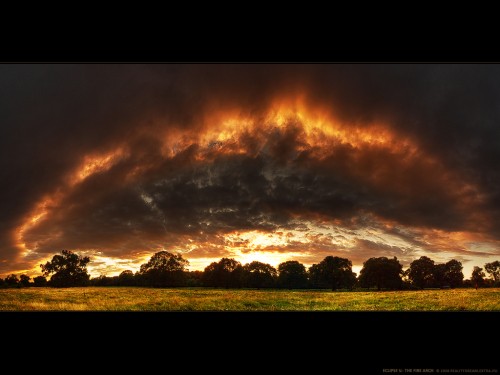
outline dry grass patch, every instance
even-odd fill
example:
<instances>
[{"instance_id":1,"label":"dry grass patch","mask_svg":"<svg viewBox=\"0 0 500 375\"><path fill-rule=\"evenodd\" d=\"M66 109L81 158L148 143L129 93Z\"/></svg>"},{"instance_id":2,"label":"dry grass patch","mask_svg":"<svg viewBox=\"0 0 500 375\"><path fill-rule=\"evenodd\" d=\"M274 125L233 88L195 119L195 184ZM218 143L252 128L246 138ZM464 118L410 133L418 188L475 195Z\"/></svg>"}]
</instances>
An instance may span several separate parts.
<instances>
[{"instance_id":1,"label":"dry grass patch","mask_svg":"<svg viewBox=\"0 0 500 375\"><path fill-rule=\"evenodd\" d=\"M7 311L132 311L500 311L500 289L473 289L367 292L363 291L347 292L333 292L326 290L234 290L199 288L186 288L164 289L129 287L90 287L60 289L46 288L0 289L0 310Z\"/></svg>"}]
</instances>

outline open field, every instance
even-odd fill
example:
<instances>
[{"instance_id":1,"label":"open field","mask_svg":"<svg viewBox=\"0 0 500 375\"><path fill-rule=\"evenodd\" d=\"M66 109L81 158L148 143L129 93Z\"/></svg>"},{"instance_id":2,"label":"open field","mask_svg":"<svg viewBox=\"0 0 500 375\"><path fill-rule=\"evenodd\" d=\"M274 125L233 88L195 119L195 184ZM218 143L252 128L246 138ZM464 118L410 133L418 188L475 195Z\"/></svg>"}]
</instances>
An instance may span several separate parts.
<instances>
[{"instance_id":1,"label":"open field","mask_svg":"<svg viewBox=\"0 0 500 375\"><path fill-rule=\"evenodd\" d=\"M6 289L0 290L0 310L7 311L59 310L120 311L290 311L456 311L483 311L500 310L500 289L474 289L368 292L333 292L325 290L302 290L298 291L280 290L233 290L194 288L161 289L130 287L90 287L84 288L54 289L50 288Z\"/></svg>"}]
</instances>

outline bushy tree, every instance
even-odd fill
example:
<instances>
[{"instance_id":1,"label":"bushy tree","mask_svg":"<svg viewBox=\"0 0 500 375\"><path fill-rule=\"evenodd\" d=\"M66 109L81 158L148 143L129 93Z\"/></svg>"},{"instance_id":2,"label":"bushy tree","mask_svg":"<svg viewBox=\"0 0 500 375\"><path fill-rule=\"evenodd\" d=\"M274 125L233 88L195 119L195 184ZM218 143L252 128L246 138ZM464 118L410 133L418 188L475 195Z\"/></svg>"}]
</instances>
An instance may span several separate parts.
<instances>
[{"instance_id":1,"label":"bushy tree","mask_svg":"<svg viewBox=\"0 0 500 375\"><path fill-rule=\"evenodd\" d=\"M139 276L145 285L164 287L168 287L181 286L185 285L186 277L185 270L189 263L181 254L175 254L165 251L161 251L154 254L147 263L141 265L139 273Z\"/></svg>"},{"instance_id":2,"label":"bushy tree","mask_svg":"<svg viewBox=\"0 0 500 375\"><path fill-rule=\"evenodd\" d=\"M118 277L118 285L123 286L132 286L135 284L134 273L130 270L125 270L121 272Z\"/></svg>"},{"instance_id":3,"label":"bushy tree","mask_svg":"<svg viewBox=\"0 0 500 375\"><path fill-rule=\"evenodd\" d=\"M214 262L205 268L203 275L203 285L213 287L237 288L241 286L243 269L241 263L231 258L223 258L218 262Z\"/></svg>"},{"instance_id":4,"label":"bushy tree","mask_svg":"<svg viewBox=\"0 0 500 375\"><path fill-rule=\"evenodd\" d=\"M114 281L112 277L109 277L105 275L100 275L100 276L93 278L90 280L90 284L93 286L97 286L101 287L106 286L112 286L114 285Z\"/></svg>"},{"instance_id":5,"label":"bushy tree","mask_svg":"<svg viewBox=\"0 0 500 375\"><path fill-rule=\"evenodd\" d=\"M445 277L446 271L446 265L444 264L436 264L435 263L433 271L432 283L433 284L428 286L433 286L441 288L446 285L447 285L446 280L446 275Z\"/></svg>"},{"instance_id":6,"label":"bushy tree","mask_svg":"<svg viewBox=\"0 0 500 375\"><path fill-rule=\"evenodd\" d=\"M243 266L243 279L245 287L256 288L270 288L274 286L276 281L277 276L277 272L275 268L268 264L256 261L250 263Z\"/></svg>"},{"instance_id":7,"label":"bushy tree","mask_svg":"<svg viewBox=\"0 0 500 375\"><path fill-rule=\"evenodd\" d=\"M448 262L444 264L435 264L432 273L432 277L428 278L428 282L426 286L431 286L441 288L446 287L450 287L454 288L462 285L464 276L462 272L463 268L461 262L453 259Z\"/></svg>"},{"instance_id":8,"label":"bushy tree","mask_svg":"<svg viewBox=\"0 0 500 375\"><path fill-rule=\"evenodd\" d=\"M8 287L12 287L19 286L19 280L17 276L18 275L12 274L5 278L5 283Z\"/></svg>"},{"instance_id":9,"label":"bushy tree","mask_svg":"<svg viewBox=\"0 0 500 375\"><path fill-rule=\"evenodd\" d=\"M30 285L30 279L32 278L27 275L23 274L20 276L20 280L19 282L20 286L25 287L29 287Z\"/></svg>"},{"instance_id":10,"label":"bushy tree","mask_svg":"<svg viewBox=\"0 0 500 375\"><path fill-rule=\"evenodd\" d=\"M364 262L362 270L360 271L359 282L362 287L375 287L379 290L383 288L397 289L401 287L402 283L402 277L403 272L401 263L400 263L395 256L392 260L385 257L381 257L377 258L371 258Z\"/></svg>"},{"instance_id":11,"label":"bushy tree","mask_svg":"<svg viewBox=\"0 0 500 375\"><path fill-rule=\"evenodd\" d=\"M204 272L196 270L197 271L191 271L187 272L187 275L186 286L191 287L198 287L203 286L203 282L202 280Z\"/></svg>"},{"instance_id":12,"label":"bushy tree","mask_svg":"<svg viewBox=\"0 0 500 375\"><path fill-rule=\"evenodd\" d=\"M44 265L40 265L44 276L52 275L49 282L50 285L56 287L67 287L84 286L88 284L90 276L87 271L87 265L90 261L89 257L83 257L68 250L62 250L61 255L56 255Z\"/></svg>"},{"instance_id":13,"label":"bushy tree","mask_svg":"<svg viewBox=\"0 0 500 375\"><path fill-rule=\"evenodd\" d=\"M486 272L488 272L493 279L496 285L500 282L500 261L495 261L490 263L486 263L484 269L485 267Z\"/></svg>"},{"instance_id":14,"label":"bushy tree","mask_svg":"<svg viewBox=\"0 0 500 375\"><path fill-rule=\"evenodd\" d=\"M424 255L417 260L414 260L407 271L407 275L410 280L412 284L422 289L426 287L431 287L434 282L434 261Z\"/></svg>"},{"instance_id":15,"label":"bushy tree","mask_svg":"<svg viewBox=\"0 0 500 375\"><path fill-rule=\"evenodd\" d=\"M463 282L464 276L462 270L463 270L462 263L453 259L445 264L445 268L444 279L445 284L453 288L461 286Z\"/></svg>"},{"instance_id":16,"label":"bushy tree","mask_svg":"<svg viewBox=\"0 0 500 375\"><path fill-rule=\"evenodd\" d=\"M308 281L306 268L302 264L297 261L287 261L279 264L278 269L279 276L278 277L278 282L279 286L283 288L294 289L306 288Z\"/></svg>"},{"instance_id":17,"label":"bushy tree","mask_svg":"<svg viewBox=\"0 0 500 375\"><path fill-rule=\"evenodd\" d=\"M341 288L352 288L356 282L356 274L352 272L352 265L351 261L345 258L327 256L318 264L313 264L309 270L309 276L312 286L318 288L330 288L334 290Z\"/></svg>"},{"instance_id":18,"label":"bushy tree","mask_svg":"<svg viewBox=\"0 0 500 375\"><path fill-rule=\"evenodd\" d=\"M47 286L47 281L45 277L43 276L38 276L33 278L33 285L36 287L43 287Z\"/></svg>"},{"instance_id":19,"label":"bushy tree","mask_svg":"<svg viewBox=\"0 0 500 375\"><path fill-rule=\"evenodd\" d=\"M482 268L475 265L472 272L471 281L477 289L478 286L483 286L484 282L485 273L484 273Z\"/></svg>"}]
</instances>

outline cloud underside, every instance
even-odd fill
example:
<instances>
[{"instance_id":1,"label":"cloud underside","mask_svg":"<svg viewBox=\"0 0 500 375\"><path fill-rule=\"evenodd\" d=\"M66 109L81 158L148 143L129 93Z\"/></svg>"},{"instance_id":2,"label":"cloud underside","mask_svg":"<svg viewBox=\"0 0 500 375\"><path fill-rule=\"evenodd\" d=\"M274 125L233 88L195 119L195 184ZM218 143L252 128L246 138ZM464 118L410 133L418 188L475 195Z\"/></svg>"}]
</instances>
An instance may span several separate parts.
<instances>
[{"instance_id":1,"label":"cloud underside","mask_svg":"<svg viewBox=\"0 0 500 375\"><path fill-rule=\"evenodd\" d=\"M43 218L22 235L27 247L41 255L62 248L99 250L108 256L131 257L143 250L175 249L186 253L187 258L234 256L236 252L260 251L302 254L305 260L315 260L332 252L339 252L359 263L371 256L383 254L409 258L416 250L429 247L414 234L410 240L393 228L431 228L446 231L458 231L478 224L470 221L470 211L476 209L474 191L456 175L428 156L385 145L367 143L354 146L334 138L327 148L311 144L299 121L295 120L279 127L275 124L260 128L259 135L243 133L224 141L210 141L206 144L188 143L173 154L165 155L165 145L154 136L141 136L141 141L129 143L126 152L112 161L104 170L97 169L75 185L60 194L61 198L45 211ZM263 243L244 240L244 233L255 233L264 238ZM379 233L375 242L364 238L361 229ZM336 230L350 239L345 241L332 235ZM399 238L398 245L387 245L390 237ZM314 230L317 225L324 225L325 231ZM307 232L305 236L298 236L297 231ZM101 165L95 161L90 165Z\"/></svg>"},{"instance_id":2,"label":"cloud underside","mask_svg":"<svg viewBox=\"0 0 500 375\"><path fill-rule=\"evenodd\" d=\"M93 252L128 266L143 256L162 249L182 251L188 259L210 259L259 252L295 256L309 264L333 253L346 256L358 265L371 256L395 256L406 261L425 254L437 258L454 256L463 260L498 255L498 223L500 202L496 184L500 179L492 160L500 159L493 131L498 110L486 105L499 91L490 81L498 75L497 69L394 67L333 67L327 68L286 67L283 72L270 68L274 75L255 67L223 68L173 66L165 68L35 68L31 71L15 70L18 80L5 83L20 100L0 109L11 126L1 130L10 142L0 152L2 181L10 182L2 189L6 209L0 215L4 230L0 240L0 273L14 267L26 269L63 248ZM485 103L478 100L464 88L479 84ZM43 105L36 100L42 89L60 104L47 100ZM75 73L75 69L83 75L72 79L72 85L57 80ZM403 78L411 90L398 82Z\"/></svg>"}]
</instances>

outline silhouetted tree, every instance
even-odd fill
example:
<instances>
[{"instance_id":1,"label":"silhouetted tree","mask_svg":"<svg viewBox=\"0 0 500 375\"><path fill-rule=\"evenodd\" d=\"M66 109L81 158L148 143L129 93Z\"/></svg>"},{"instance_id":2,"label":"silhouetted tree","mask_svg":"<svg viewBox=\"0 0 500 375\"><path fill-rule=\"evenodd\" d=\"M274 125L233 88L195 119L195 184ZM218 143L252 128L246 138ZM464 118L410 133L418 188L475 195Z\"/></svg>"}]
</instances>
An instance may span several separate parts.
<instances>
[{"instance_id":1,"label":"silhouetted tree","mask_svg":"<svg viewBox=\"0 0 500 375\"><path fill-rule=\"evenodd\" d=\"M435 264L434 267L433 272L432 285L428 286L433 286L441 288L446 285L447 285L446 280L446 265L444 264Z\"/></svg>"},{"instance_id":2,"label":"silhouetted tree","mask_svg":"<svg viewBox=\"0 0 500 375\"><path fill-rule=\"evenodd\" d=\"M219 277L219 266L218 262L212 262L204 269L203 274L202 281L203 279L203 285L209 287L219 287L221 283Z\"/></svg>"},{"instance_id":3,"label":"silhouetted tree","mask_svg":"<svg viewBox=\"0 0 500 375\"><path fill-rule=\"evenodd\" d=\"M65 287L84 286L88 284L90 276L87 271L86 265L90 262L90 257L82 257L68 250L62 250L61 255L55 255L52 260L43 265L40 266L45 277L53 274L50 279L49 284L56 287Z\"/></svg>"},{"instance_id":4,"label":"silhouetted tree","mask_svg":"<svg viewBox=\"0 0 500 375\"><path fill-rule=\"evenodd\" d=\"M5 286L5 282L1 277L0 279L0 288L4 287Z\"/></svg>"},{"instance_id":5,"label":"silhouetted tree","mask_svg":"<svg viewBox=\"0 0 500 375\"><path fill-rule=\"evenodd\" d=\"M90 280L90 284L93 286L103 287L106 286L113 286L114 284L114 279L105 275L100 275L100 276L93 278Z\"/></svg>"},{"instance_id":6,"label":"silhouetted tree","mask_svg":"<svg viewBox=\"0 0 500 375\"><path fill-rule=\"evenodd\" d=\"M118 277L118 285L123 286L132 286L135 284L134 273L130 270L123 270Z\"/></svg>"},{"instance_id":7,"label":"silhouetted tree","mask_svg":"<svg viewBox=\"0 0 500 375\"><path fill-rule=\"evenodd\" d=\"M223 258L218 262L214 262L205 268L203 275L203 283L205 286L218 287L233 288L241 286L243 268L240 262L230 258Z\"/></svg>"},{"instance_id":8,"label":"silhouetted tree","mask_svg":"<svg viewBox=\"0 0 500 375\"><path fill-rule=\"evenodd\" d=\"M181 286L185 285L186 278L185 269L189 264L187 260L183 258L181 254L175 254L165 251L161 251L154 254L147 263L141 265L139 273L140 277L146 285L162 287L166 287Z\"/></svg>"},{"instance_id":9,"label":"silhouetted tree","mask_svg":"<svg viewBox=\"0 0 500 375\"><path fill-rule=\"evenodd\" d=\"M288 261L282 263L278 265L278 282L279 286L283 288L294 289L306 288L308 281L306 268L302 264L297 261Z\"/></svg>"},{"instance_id":10,"label":"silhouetted tree","mask_svg":"<svg viewBox=\"0 0 500 375\"><path fill-rule=\"evenodd\" d=\"M25 287L29 287L30 285L30 279L32 278L27 275L23 274L20 276L20 280L19 282L20 286Z\"/></svg>"},{"instance_id":11,"label":"silhouetted tree","mask_svg":"<svg viewBox=\"0 0 500 375\"><path fill-rule=\"evenodd\" d=\"M484 282L485 273L484 273L482 268L477 266L474 266L472 273L471 280L475 287L481 286L485 283Z\"/></svg>"},{"instance_id":12,"label":"silhouetted tree","mask_svg":"<svg viewBox=\"0 0 500 375\"><path fill-rule=\"evenodd\" d=\"M203 281L202 280L204 272L196 270L198 271L191 271L187 272L187 275L186 286L191 287L198 287L203 285Z\"/></svg>"},{"instance_id":13,"label":"silhouetted tree","mask_svg":"<svg viewBox=\"0 0 500 375\"><path fill-rule=\"evenodd\" d=\"M414 285L422 289L433 285L434 277L434 261L429 258L425 256L423 256L417 260L415 260L411 263L409 268L407 272L408 277Z\"/></svg>"},{"instance_id":14,"label":"silhouetted tree","mask_svg":"<svg viewBox=\"0 0 500 375\"><path fill-rule=\"evenodd\" d=\"M270 288L274 286L276 281L277 276L277 272L275 268L268 264L256 261L250 263L243 266L243 274L244 286L252 288Z\"/></svg>"},{"instance_id":15,"label":"silhouetted tree","mask_svg":"<svg viewBox=\"0 0 500 375\"><path fill-rule=\"evenodd\" d=\"M500 280L500 261L493 261L495 262L487 263L486 263L484 269L485 267L486 272L487 272L491 275L496 285Z\"/></svg>"},{"instance_id":16,"label":"silhouetted tree","mask_svg":"<svg viewBox=\"0 0 500 375\"><path fill-rule=\"evenodd\" d=\"M444 264L435 264L433 269L432 278L428 279L429 283L425 286L432 286L441 288L446 287L450 287L454 288L462 285L464 276L462 272L463 268L461 262L453 259L448 262Z\"/></svg>"},{"instance_id":17,"label":"silhouetted tree","mask_svg":"<svg viewBox=\"0 0 500 375\"><path fill-rule=\"evenodd\" d=\"M5 283L8 287L12 287L19 286L19 280L17 276L18 275L12 274L5 278Z\"/></svg>"},{"instance_id":18,"label":"silhouetted tree","mask_svg":"<svg viewBox=\"0 0 500 375\"><path fill-rule=\"evenodd\" d=\"M47 286L47 281L45 277L43 276L38 276L33 278L33 285L36 287L43 287Z\"/></svg>"},{"instance_id":19,"label":"silhouetted tree","mask_svg":"<svg viewBox=\"0 0 500 375\"><path fill-rule=\"evenodd\" d=\"M448 262L445 265L444 281L445 285L448 285L453 288L461 286L463 282L464 276L462 271L463 267L462 268L462 263L453 259Z\"/></svg>"},{"instance_id":20,"label":"silhouetted tree","mask_svg":"<svg viewBox=\"0 0 500 375\"><path fill-rule=\"evenodd\" d=\"M309 275L312 286L320 288L330 288L333 290L340 288L352 288L356 282L356 274L352 272L352 265L351 261L345 258L327 256L318 264L313 264L309 270Z\"/></svg>"},{"instance_id":21,"label":"silhouetted tree","mask_svg":"<svg viewBox=\"0 0 500 375\"><path fill-rule=\"evenodd\" d=\"M402 283L402 279L401 277L403 273L402 266L396 257L389 259L386 257L380 257L378 258L371 258L364 262L362 270L360 272L359 281L362 287L368 287L376 286L378 290L385 288L397 289L401 287Z\"/></svg>"}]
</instances>

